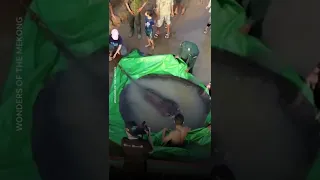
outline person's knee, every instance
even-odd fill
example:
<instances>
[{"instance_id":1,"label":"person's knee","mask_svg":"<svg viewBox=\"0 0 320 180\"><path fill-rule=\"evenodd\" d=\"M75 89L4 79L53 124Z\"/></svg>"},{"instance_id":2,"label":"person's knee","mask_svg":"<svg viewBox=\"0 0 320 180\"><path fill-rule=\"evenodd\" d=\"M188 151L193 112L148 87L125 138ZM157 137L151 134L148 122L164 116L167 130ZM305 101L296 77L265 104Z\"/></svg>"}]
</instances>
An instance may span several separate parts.
<instances>
[{"instance_id":1,"label":"person's knee","mask_svg":"<svg viewBox=\"0 0 320 180\"><path fill-rule=\"evenodd\" d=\"M122 56L126 55L127 54L127 50L125 46L122 46L121 51L120 52Z\"/></svg>"},{"instance_id":2,"label":"person's knee","mask_svg":"<svg viewBox=\"0 0 320 180\"><path fill-rule=\"evenodd\" d=\"M171 21L170 16L166 16L165 19L166 24L169 25L171 24Z\"/></svg>"},{"instance_id":3,"label":"person's knee","mask_svg":"<svg viewBox=\"0 0 320 180\"><path fill-rule=\"evenodd\" d=\"M163 18L159 18L159 20L157 22L157 27L160 28L163 24Z\"/></svg>"}]
</instances>

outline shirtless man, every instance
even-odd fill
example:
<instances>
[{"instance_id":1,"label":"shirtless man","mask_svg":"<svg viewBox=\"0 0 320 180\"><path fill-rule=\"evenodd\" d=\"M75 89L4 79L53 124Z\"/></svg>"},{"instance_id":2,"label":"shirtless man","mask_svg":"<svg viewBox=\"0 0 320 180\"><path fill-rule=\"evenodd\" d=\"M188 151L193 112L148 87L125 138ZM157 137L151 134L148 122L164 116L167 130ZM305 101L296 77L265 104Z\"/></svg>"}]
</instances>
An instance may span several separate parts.
<instances>
[{"instance_id":1,"label":"shirtless man","mask_svg":"<svg viewBox=\"0 0 320 180\"><path fill-rule=\"evenodd\" d=\"M183 146L185 138L190 130L191 130L189 127L183 126L184 120L184 118L182 114L179 114L175 116L175 122L176 126L175 130L172 130L166 137L166 134L168 130L169 129L165 128L162 130L162 141L165 145L172 146Z\"/></svg>"}]
</instances>

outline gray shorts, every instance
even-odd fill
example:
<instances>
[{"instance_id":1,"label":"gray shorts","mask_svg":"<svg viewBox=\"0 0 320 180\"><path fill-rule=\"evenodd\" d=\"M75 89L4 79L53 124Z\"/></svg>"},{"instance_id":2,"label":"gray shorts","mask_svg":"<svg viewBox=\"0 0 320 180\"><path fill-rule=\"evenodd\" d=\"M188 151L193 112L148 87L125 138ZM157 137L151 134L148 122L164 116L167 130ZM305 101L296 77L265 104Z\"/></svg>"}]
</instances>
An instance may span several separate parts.
<instances>
[{"instance_id":1,"label":"gray shorts","mask_svg":"<svg viewBox=\"0 0 320 180\"><path fill-rule=\"evenodd\" d=\"M165 15L167 16L160 16L158 20L157 21L157 27L161 27L162 26L164 22L168 25L172 24L171 23L171 16L169 15Z\"/></svg>"}]
</instances>

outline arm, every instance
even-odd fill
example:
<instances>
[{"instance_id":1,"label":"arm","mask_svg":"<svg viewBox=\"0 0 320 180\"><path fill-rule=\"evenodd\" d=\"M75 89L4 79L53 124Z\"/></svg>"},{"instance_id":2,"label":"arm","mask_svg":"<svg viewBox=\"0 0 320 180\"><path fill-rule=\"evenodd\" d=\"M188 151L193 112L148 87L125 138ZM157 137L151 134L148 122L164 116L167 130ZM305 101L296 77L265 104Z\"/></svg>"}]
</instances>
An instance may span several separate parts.
<instances>
[{"instance_id":1,"label":"arm","mask_svg":"<svg viewBox=\"0 0 320 180\"><path fill-rule=\"evenodd\" d=\"M133 15L134 14L130 7L129 6L128 1L126 1L125 4L126 7L129 12Z\"/></svg>"},{"instance_id":2,"label":"arm","mask_svg":"<svg viewBox=\"0 0 320 180\"><path fill-rule=\"evenodd\" d=\"M154 151L153 150L154 147L152 138L150 134L148 134L148 141L151 147L150 149L152 149L148 152Z\"/></svg>"},{"instance_id":3,"label":"arm","mask_svg":"<svg viewBox=\"0 0 320 180\"><path fill-rule=\"evenodd\" d=\"M115 16L113 10L112 4L109 2L109 7L110 13L112 17Z\"/></svg>"},{"instance_id":4,"label":"arm","mask_svg":"<svg viewBox=\"0 0 320 180\"><path fill-rule=\"evenodd\" d=\"M114 57L113 57L114 59L116 55L121 53L120 52L120 51L122 47L122 45L119 45L115 53L114 52Z\"/></svg>"},{"instance_id":5,"label":"arm","mask_svg":"<svg viewBox=\"0 0 320 180\"><path fill-rule=\"evenodd\" d=\"M188 66L188 71L192 68L194 67L195 61L195 57L191 57L189 54L187 62Z\"/></svg>"},{"instance_id":6,"label":"arm","mask_svg":"<svg viewBox=\"0 0 320 180\"><path fill-rule=\"evenodd\" d=\"M162 132L162 142L166 144L168 142L172 139L171 135L170 132L168 136L166 136L167 129L163 129Z\"/></svg>"},{"instance_id":7,"label":"arm","mask_svg":"<svg viewBox=\"0 0 320 180\"><path fill-rule=\"evenodd\" d=\"M144 1L143 5L139 8L138 12L141 12L146 5L147 3L147 1Z\"/></svg>"}]
</instances>

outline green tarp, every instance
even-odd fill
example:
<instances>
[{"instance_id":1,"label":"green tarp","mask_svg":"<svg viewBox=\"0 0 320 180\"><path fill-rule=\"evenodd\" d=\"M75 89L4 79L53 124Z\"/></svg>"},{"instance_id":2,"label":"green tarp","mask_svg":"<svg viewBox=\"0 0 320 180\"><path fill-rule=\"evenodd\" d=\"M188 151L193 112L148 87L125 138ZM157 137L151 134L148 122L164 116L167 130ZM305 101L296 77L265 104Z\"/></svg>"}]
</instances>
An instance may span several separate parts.
<instances>
[{"instance_id":1,"label":"green tarp","mask_svg":"<svg viewBox=\"0 0 320 180\"><path fill-rule=\"evenodd\" d=\"M58 71L66 68L66 63L65 58L60 56L56 47L44 35L43 31L39 30L35 23L27 16L24 21L23 28L22 52L17 47L13 58L13 62L9 76L4 88L0 111L0 180L37 180L39 177L35 164L32 159L30 140L30 134L32 119L32 106L38 93L43 86L45 77ZM108 29L108 2L104 0L97 0L93 1L83 0L57 0L53 1L43 0L33 0L31 6L34 11L39 14L41 18L55 34L57 34L70 49L77 54L87 55L108 44L108 38L109 34ZM16 105L22 106L22 113L23 120L17 118ZM22 57L23 61L21 71L16 71L17 64L15 60ZM19 88L24 89L22 95L23 100L22 104L17 100L20 96ZM23 85L16 83L18 75L22 79Z\"/></svg>"},{"instance_id":2,"label":"green tarp","mask_svg":"<svg viewBox=\"0 0 320 180\"><path fill-rule=\"evenodd\" d=\"M246 19L245 10L234 0L212 0L212 42L211 40L212 46L217 48L231 52L240 56L249 57L253 61L262 66L267 68L272 71L286 78L295 84L305 96L309 101L310 103L314 105L313 96L311 89L305 84L297 73L290 67L282 63L281 59L277 58L270 49L267 48L263 43L251 36L244 35L239 31L240 27L246 23ZM312 180L319 179L320 165L320 160L319 157L311 171L308 180Z\"/></svg>"},{"instance_id":3,"label":"green tarp","mask_svg":"<svg viewBox=\"0 0 320 180\"><path fill-rule=\"evenodd\" d=\"M132 52L127 56L121 59L119 63L123 69L135 79L151 74L162 74L171 75L197 82L197 81L192 74L186 72L187 66L182 60L179 62L175 59L173 55L167 55L141 56L137 50ZM155 149L152 156L156 158L166 158L176 156L184 157L184 159L193 159L210 156L211 150L211 131L204 127L204 128L195 129L190 132L186 138L187 141L203 146L205 150L200 153L199 148L186 149L180 148L165 147L161 146L161 131L152 135L154 141ZM116 143L120 144L122 138L126 136L124 129L124 122L119 111L119 97L122 90L130 81L127 76L123 73L119 67L117 67L114 76L110 90L109 99L109 139ZM211 113L209 113L205 123L211 123ZM202 87L205 88L204 84L198 84Z\"/></svg>"}]
</instances>

